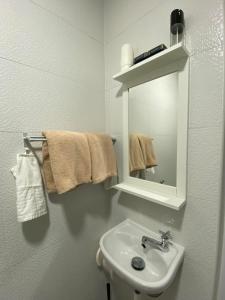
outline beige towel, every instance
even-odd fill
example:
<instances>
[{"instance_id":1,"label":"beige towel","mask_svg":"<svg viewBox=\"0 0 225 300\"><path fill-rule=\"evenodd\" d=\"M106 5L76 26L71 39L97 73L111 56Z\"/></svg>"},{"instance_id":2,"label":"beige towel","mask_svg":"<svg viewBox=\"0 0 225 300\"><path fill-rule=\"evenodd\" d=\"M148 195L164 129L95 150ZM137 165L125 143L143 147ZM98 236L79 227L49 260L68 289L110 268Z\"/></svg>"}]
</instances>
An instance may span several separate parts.
<instances>
[{"instance_id":1,"label":"beige towel","mask_svg":"<svg viewBox=\"0 0 225 300\"><path fill-rule=\"evenodd\" d=\"M149 168L152 167L157 166L156 156L155 156L153 144L153 139L148 137L144 135L139 134L138 137L143 156L145 167L145 168Z\"/></svg>"},{"instance_id":2,"label":"beige towel","mask_svg":"<svg viewBox=\"0 0 225 300\"><path fill-rule=\"evenodd\" d=\"M132 172L145 169L144 159L143 156L139 141L138 136L137 134L130 134L129 139L129 166L130 172Z\"/></svg>"},{"instance_id":3,"label":"beige towel","mask_svg":"<svg viewBox=\"0 0 225 300\"><path fill-rule=\"evenodd\" d=\"M47 144L45 141L43 144L43 168L47 189L49 193L54 192L61 194L66 192L72 189L81 184L91 182L91 160L89 148L87 138L85 134L80 133L76 132L62 131L46 131L42 133L47 139Z\"/></svg>"},{"instance_id":4,"label":"beige towel","mask_svg":"<svg viewBox=\"0 0 225 300\"><path fill-rule=\"evenodd\" d=\"M46 188L48 193L56 193L57 191L53 176L52 172L50 159L49 155L48 146L47 142L43 142L42 147L42 151L43 161L42 165L43 169L44 180Z\"/></svg>"},{"instance_id":5,"label":"beige towel","mask_svg":"<svg viewBox=\"0 0 225 300\"><path fill-rule=\"evenodd\" d=\"M117 172L116 157L111 137L109 135L96 133L87 133L87 137L89 145L91 160L91 172L92 182L95 184L105 181L107 178L112 177L117 175Z\"/></svg>"}]
</instances>

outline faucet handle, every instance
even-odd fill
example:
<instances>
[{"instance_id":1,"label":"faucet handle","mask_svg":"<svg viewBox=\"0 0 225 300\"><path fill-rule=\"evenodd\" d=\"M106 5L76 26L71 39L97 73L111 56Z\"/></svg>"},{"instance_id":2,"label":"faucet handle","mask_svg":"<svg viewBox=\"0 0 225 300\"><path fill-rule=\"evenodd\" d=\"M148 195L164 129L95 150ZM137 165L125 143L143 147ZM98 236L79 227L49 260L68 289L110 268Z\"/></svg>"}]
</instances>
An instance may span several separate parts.
<instances>
[{"instance_id":1,"label":"faucet handle","mask_svg":"<svg viewBox=\"0 0 225 300\"><path fill-rule=\"evenodd\" d=\"M160 235L161 233L161 238L164 240L170 240L171 239L172 241L172 236L170 231L166 231L166 232L159 230Z\"/></svg>"}]
</instances>

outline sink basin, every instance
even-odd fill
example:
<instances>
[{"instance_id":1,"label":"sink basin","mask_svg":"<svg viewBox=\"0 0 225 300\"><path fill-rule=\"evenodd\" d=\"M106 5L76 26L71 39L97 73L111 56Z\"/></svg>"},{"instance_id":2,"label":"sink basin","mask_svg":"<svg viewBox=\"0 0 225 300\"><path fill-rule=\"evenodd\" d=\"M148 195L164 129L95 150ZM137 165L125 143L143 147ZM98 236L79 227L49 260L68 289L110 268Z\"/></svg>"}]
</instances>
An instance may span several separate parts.
<instances>
[{"instance_id":1,"label":"sink basin","mask_svg":"<svg viewBox=\"0 0 225 300\"><path fill-rule=\"evenodd\" d=\"M134 222L128 219L127 219L104 234L100 241L100 248L104 259L109 266L111 271L115 272L119 277L125 281L132 287L139 292L150 295L158 295L165 291L172 282L175 276L177 271L183 260L184 252L184 248L181 246L174 243L171 244L168 251L162 251L152 247L144 249L141 244L141 237L144 235L160 240L160 236L157 234ZM145 261L145 268L142 270L135 270L131 265L132 258L137 256L140 257Z\"/></svg>"}]
</instances>

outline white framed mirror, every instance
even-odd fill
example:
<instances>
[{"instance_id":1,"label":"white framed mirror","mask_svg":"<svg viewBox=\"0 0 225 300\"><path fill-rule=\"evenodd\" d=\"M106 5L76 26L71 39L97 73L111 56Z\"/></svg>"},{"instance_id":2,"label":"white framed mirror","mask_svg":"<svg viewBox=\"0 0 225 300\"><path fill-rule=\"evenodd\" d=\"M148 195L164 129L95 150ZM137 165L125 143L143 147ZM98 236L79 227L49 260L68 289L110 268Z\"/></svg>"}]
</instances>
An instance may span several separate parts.
<instances>
[{"instance_id":1,"label":"white framed mirror","mask_svg":"<svg viewBox=\"0 0 225 300\"><path fill-rule=\"evenodd\" d=\"M166 50L139 64L135 65L125 72L120 73L114 76L114 79L123 83L123 178L121 183L114 187L123 191L169 207L178 210L186 203L186 180L187 158L187 142L188 108L189 72L189 64L188 53L181 43Z\"/></svg>"}]
</instances>

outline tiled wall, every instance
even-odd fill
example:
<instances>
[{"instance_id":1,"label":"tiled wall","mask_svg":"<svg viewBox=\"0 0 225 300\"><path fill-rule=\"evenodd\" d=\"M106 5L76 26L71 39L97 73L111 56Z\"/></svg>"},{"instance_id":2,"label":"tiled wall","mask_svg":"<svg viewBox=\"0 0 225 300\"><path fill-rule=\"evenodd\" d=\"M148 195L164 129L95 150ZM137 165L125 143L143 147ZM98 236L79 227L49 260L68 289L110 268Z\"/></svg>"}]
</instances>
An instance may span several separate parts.
<instances>
[{"instance_id":1,"label":"tiled wall","mask_svg":"<svg viewBox=\"0 0 225 300\"><path fill-rule=\"evenodd\" d=\"M190 60L190 91L188 145L188 189L187 204L184 210L177 212L129 195L124 194L120 197L116 194L112 195L113 203L112 212L113 222L117 223L127 217L139 222L156 231L160 229L169 229L173 232L174 240L185 246L185 260L181 271L175 282L167 292L158 299L163 300L215 300L214 291L218 243L221 177L222 167L223 89L223 13L222 0L213 1L171 0L151 1L105 0L105 84L107 127L108 132L117 136L117 146L120 153L122 127L121 116L121 97L120 84L112 80L112 75L120 71L120 48L125 43L130 43L133 47L136 55L148 50L161 43L169 44L169 14L175 8L180 8L184 10L187 30L186 43L191 55ZM114 300L133 299L132 291L117 280L114 284ZM141 300L146 298L140 296Z\"/></svg>"},{"instance_id":2,"label":"tiled wall","mask_svg":"<svg viewBox=\"0 0 225 300\"><path fill-rule=\"evenodd\" d=\"M88 300L104 299L105 294L104 277L96 268L95 257L99 238L106 229L110 212L110 206L105 192L101 186L83 186L65 195L52 197L48 200L49 214L34 221L21 224L16 221L16 207L15 182L8 170L16 163L16 154L23 151L22 132L39 132L44 129L89 130L104 131L105 124L104 115L104 85L103 2L99 0L74 1L40 0L7 0L0 3L0 146L0 300L22 300L35 299L39 300L62 299L71 299Z\"/></svg>"},{"instance_id":3,"label":"tiled wall","mask_svg":"<svg viewBox=\"0 0 225 300\"><path fill-rule=\"evenodd\" d=\"M170 1L162 0L104 0L105 31L103 36L103 0L9 0L0 2L0 188L0 300L55 299L63 299L96 300L105 299L104 276L96 269L95 256L99 238L108 227L110 218L114 225L128 216L154 230L170 228L173 233L175 240L186 247L185 261L181 272L174 284L159 300L214 300L213 293L216 265L220 201L220 185L223 105L222 101L223 79L223 51L222 0L211 1L175 0ZM100 185L92 186L83 186L63 196L53 197L48 202L50 214L33 222L18 224L16 220L15 184L9 170L15 163L16 153L23 151L22 132L39 132L44 129L91 130L104 131L106 118L107 131L117 136L116 146L119 153L121 145L121 98L120 85L112 81L112 75L119 71L120 48L123 43L130 42L134 47L136 54L163 42L169 45L169 12L176 7L184 8L187 24L187 44L191 54L190 101L188 164L188 201L185 210L178 212L126 195L112 194L112 208L106 193ZM114 300L128 300L133 299L132 291L116 279L113 290ZM104 55L105 59L105 92L104 89ZM104 91L106 98L106 111L104 107Z\"/></svg>"}]
</instances>

